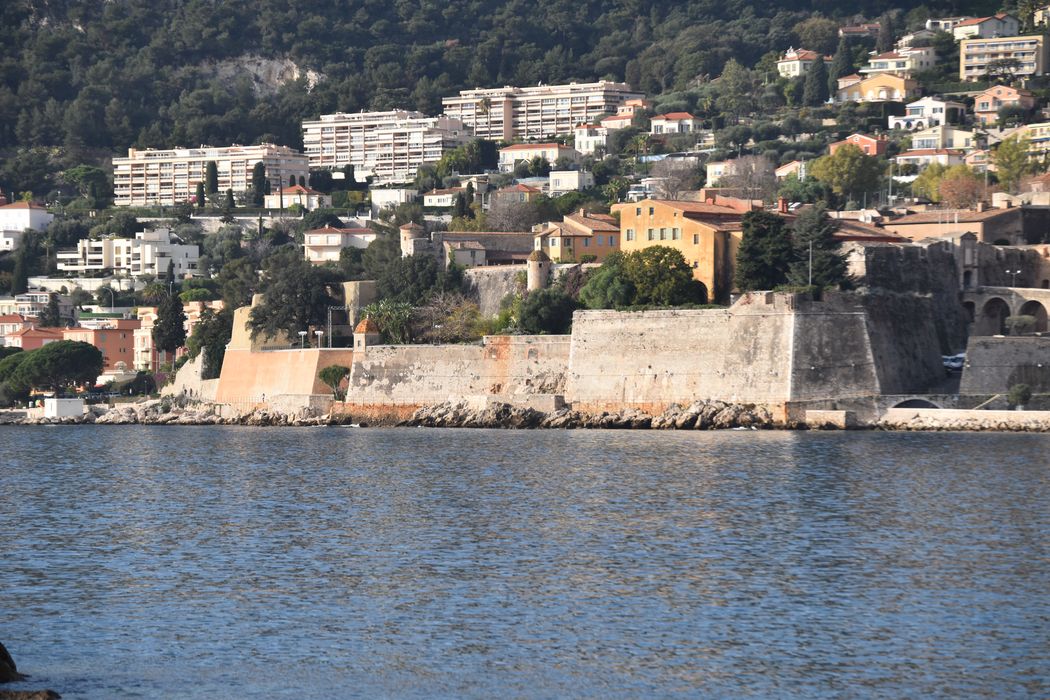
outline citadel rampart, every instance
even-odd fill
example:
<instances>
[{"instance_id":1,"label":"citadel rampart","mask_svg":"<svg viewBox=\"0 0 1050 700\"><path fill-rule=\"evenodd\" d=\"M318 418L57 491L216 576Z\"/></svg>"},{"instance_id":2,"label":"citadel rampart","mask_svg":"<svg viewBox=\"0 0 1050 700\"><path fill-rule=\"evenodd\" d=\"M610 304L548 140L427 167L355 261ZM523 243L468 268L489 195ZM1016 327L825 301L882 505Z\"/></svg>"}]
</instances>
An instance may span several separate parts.
<instances>
[{"instance_id":1,"label":"citadel rampart","mask_svg":"<svg viewBox=\"0 0 1050 700\"><path fill-rule=\"evenodd\" d=\"M699 399L766 405L779 420L787 420L791 406L868 399L885 392L922 392L943 375L937 342L921 298L907 314L894 314L890 300L860 303L855 295L835 295L816 303L789 294L755 293L744 296L730 309L627 312L605 311L576 312L572 336L491 336L474 345L367 345L357 350L266 349L252 345L244 333L236 332L227 352L216 398L218 402L244 401L248 397L286 404L289 397L309 397L312 404L330 392L317 378L317 371L331 363L351 367L345 410L356 416L402 418L416 408L448 401L504 400L509 403L567 404L585 413L633 408L657 414L673 404L686 405Z\"/></svg>"}]
</instances>

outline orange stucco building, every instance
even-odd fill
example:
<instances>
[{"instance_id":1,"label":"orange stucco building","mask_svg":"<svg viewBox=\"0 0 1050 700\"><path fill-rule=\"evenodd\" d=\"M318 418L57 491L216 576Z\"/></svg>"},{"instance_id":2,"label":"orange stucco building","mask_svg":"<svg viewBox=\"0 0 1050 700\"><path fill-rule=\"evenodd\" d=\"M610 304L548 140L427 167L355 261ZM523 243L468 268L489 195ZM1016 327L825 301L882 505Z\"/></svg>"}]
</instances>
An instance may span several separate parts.
<instances>
[{"instance_id":1,"label":"orange stucco building","mask_svg":"<svg viewBox=\"0 0 1050 700\"><path fill-rule=\"evenodd\" d=\"M749 203L740 200L719 202L701 202L646 199L635 203L622 203L614 206L613 210L620 213L621 249L625 254L655 245L663 245L679 250L693 270L693 276L705 286L710 301L727 301L732 290L734 263L742 234L741 219Z\"/></svg>"},{"instance_id":2,"label":"orange stucco building","mask_svg":"<svg viewBox=\"0 0 1050 700\"><path fill-rule=\"evenodd\" d=\"M133 369L135 355L134 332L140 325L140 321L136 319L120 319L115 322L115 327L105 328L85 328L79 327L63 329L62 333L65 340L85 342L95 346L103 353L103 372L117 369L117 363L123 363L123 369Z\"/></svg>"}]
</instances>

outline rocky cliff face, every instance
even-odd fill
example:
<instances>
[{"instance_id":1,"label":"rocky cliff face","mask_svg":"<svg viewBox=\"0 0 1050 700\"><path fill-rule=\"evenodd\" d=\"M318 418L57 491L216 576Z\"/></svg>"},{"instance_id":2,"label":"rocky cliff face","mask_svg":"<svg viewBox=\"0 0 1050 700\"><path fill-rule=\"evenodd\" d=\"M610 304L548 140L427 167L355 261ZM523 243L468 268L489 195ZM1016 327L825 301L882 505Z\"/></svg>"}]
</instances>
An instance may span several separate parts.
<instances>
[{"instance_id":1,"label":"rocky cliff face","mask_svg":"<svg viewBox=\"0 0 1050 700\"><path fill-rule=\"evenodd\" d=\"M206 65L203 68L221 82L231 87L235 85L239 79L246 77L251 81L255 94L264 96L274 94L284 84L305 78L308 89L312 89L325 75L316 71L302 69L289 58L269 58L249 55Z\"/></svg>"}]
</instances>

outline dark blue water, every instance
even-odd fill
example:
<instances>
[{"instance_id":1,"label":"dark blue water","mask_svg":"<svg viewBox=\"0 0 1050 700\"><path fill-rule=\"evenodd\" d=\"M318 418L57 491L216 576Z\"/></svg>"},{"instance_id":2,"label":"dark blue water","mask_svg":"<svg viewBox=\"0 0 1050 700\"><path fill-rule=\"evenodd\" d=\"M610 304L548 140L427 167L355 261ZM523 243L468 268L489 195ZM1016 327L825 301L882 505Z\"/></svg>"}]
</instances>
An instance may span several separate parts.
<instances>
[{"instance_id":1,"label":"dark blue water","mask_svg":"<svg viewBox=\"0 0 1050 700\"><path fill-rule=\"evenodd\" d=\"M0 637L32 680L14 688L51 687L69 698L363 697L592 698L683 697L1046 697L1050 690L1050 435L723 432L717 433L90 427L0 429Z\"/></svg>"}]
</instances>

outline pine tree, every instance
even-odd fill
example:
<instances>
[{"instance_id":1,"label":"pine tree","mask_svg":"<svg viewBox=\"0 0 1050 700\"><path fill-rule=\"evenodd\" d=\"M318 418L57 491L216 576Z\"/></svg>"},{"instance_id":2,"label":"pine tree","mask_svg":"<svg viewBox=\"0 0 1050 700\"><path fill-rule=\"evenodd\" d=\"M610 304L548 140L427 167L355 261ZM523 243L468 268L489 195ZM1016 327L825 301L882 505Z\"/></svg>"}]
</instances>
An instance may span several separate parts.
<instances>
[{"instance_id":1,"label":"pine tree","mask_svg":"<svg viewBox=\"0 0 1050 700\"><path fill-rule=\"evenodd\" d=\"M803 210L796 219L792 238L794 249L794 258L788 276L791 284L801 286L810 284L822 288L838 286L848 278L846 257L840 252L840 242L833 237L838 227L837 222L827 217L825 206L821 203Z\"/></svg>"},{"instance_id":2,"label":"pine tree","mask_svg":"<svg viewBox=\"0 0 1050 700\"><path fill-rule=\"evenodd\" d=\"M741 291L760 290L770 290L787 283L787 272L794 258L794 252L789 234L781 217L762 210L749 212L742 219L743 236L738 251L736 263L735 280L736 287Z\"/></svg>"},{"instance_id":3,"label":"pine tree","mask_svg":"<svg viewBox=\"0 0 1050 700\"><path fill-rule=\"evenodd\" d=\"M231 211L235 208L235 204L234 197L232 189L227 189L225 196L225 208L227 211Z\"/></svg>"},{"instance_id":4,"label":"pine tree","mask_svg":"<svg viewBox=\"0 0 1050 700\"><path fill-rule=\"evenodd\" d=\"M196 188L196 195L197 205L200 210L204 208L206 199L204 183L198 181Z\"/></svg>"},{"instance_id":5,"label":"pine tree","mask_svg":"<svg viewBox=\"0 0 1050 700\"><path fill-rule=\"evenodd\" d=\"M465 201L467 206L469 207L474 204L475 190L473 182L468 182L465 189Z\"/></svg>"},{"instance_id":6,"label":"pine tree","mask_svg":"<svg viewBox=\"0 0 1050 700\"><path fill-rule=\"evenodd\" d=\"M22 243L17 252L15 258L15 264L12 277L11 286L11 294L21 294L26 292L28 288L29 256L27 248L27 242L24 236Z\"/></svg>"},{"instance_id":7,"label":"pine tree","mask_svg":"<svg viewBox=\"0 0 1050 700\"><path fill-rule=\"evenodd\" d=\"M822 56L818 56L806 74L803 95L803 102L810 106L818 106L826 102L828 95L828 71Z\"/></svg>"},{"instance_id":8,"label":"pine tree","mask_svg":"<svg viewBox=\"0 0 1050 700\"><path fill-rule=\"evenodd\" d=\"M838 79L853 72L854 68L852 60L852 53L850 49L849 42L846 37L842 37L839 42L828 72L828 87L829 95L835 95L838 90Z\"/></svg>"},{"instance_id":9,"label":"pine tree","mask_svg":"<svg viewBox=\"0 0 1050 700\"><path fill-rule=\"evenodd\" d=\"M217 165L215 161L208 161L206 167L205 186L206 194L213 194L218 192L218 178Z\"/></svg>"},{"instance_id":10,"label":"pine tree","mask_svg":"<svg viewBox=\"0 0 1050 700\"><path fill-rule=\"evenodd\" d=\"M167 268L166 273L166 281L170 284L175 281L175 265L173 259L169 259Z\"/></svg>"}]
</instances>

